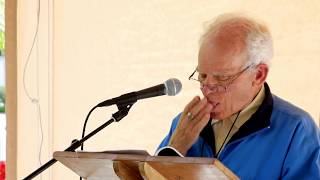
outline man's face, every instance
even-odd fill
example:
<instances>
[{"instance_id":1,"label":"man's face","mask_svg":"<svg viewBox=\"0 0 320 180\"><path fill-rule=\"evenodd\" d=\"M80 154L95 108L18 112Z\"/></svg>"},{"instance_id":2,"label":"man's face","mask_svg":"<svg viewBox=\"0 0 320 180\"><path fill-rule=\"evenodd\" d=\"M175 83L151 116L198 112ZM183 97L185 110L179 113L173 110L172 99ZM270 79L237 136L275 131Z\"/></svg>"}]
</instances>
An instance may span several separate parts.
<instances>
[{"instance_id":1,"label":"man's face","mask_svg":"<svg viewBox=\"0 0 320 180\"><path fill-rule=\"evenodd\" d=\"M224 119L238 112L251 102L256 94L257 90L253 85L254 77L254 73L249 70L245 70L245 65L247 61L247 54L241 44L236 44L225 41L219 41L219 39L213 41L205 40L200 48L198 60L198 67L197 69L200 74L205 74L205 79L202 84L203 84L202 93L208 100L208 101L213 107L211 111L211 118L218 119ZM226 92L214 92L209 88L217 84L223 84L226 88ZM226 81L219 81L219 77L234 77Z\"/></svg>"}]
</instances>

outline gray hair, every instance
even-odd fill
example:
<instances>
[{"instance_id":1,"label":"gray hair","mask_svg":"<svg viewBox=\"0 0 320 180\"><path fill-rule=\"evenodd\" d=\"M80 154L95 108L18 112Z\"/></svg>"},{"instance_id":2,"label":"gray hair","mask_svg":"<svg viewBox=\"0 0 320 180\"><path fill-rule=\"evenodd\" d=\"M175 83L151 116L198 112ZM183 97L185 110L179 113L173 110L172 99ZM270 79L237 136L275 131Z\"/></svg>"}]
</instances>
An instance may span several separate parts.
<instances>
[{"instance_id":1,"label":"gray hair","mask_svg":"<svg viewBox=\"0 0 320 180\"><path fill-rule=\"evenodd\" d=\"M200 45L207 39L209 35L216 34L224 30L231 24L236 24L239 29L245 33L245 42L244 42L248 56L248 60L246 65L253 64L251 65L265 64L270 66L270 61L273 56L273 47L272 38L270 33L268 29L264 24L250 18L244 16L240 14L224 14L217 17L214 21L210 23L206 30L200 39Z\"/></svg>"}]
</instances>

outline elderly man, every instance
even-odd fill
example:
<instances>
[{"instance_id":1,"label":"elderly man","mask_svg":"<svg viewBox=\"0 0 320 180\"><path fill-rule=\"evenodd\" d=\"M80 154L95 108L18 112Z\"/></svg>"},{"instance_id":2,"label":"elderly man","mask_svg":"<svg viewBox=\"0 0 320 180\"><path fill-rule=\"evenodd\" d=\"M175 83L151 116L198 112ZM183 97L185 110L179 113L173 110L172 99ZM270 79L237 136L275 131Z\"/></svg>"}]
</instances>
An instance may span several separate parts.
<instances>
[{"instance_id":1,"label":"elderly man","mask_svg":"<svg viewBox=\"0 0 320 180\"><path fill-rule=\"evenodd\" d=\"M157 152L158 155L175 155L195 157L215 157L242 179L320 179L320 133L311 117L304 111L284 100L272 94L266 80L269 69L269 62L273 55L272 38L266 26L251 19L240 15L229 14L220 16L211 25L201 39L198 61L198 66L189 78L198 82L204 97L196 96L173 121L170 131L160 145Z\"/></svg>"}]
</instances>

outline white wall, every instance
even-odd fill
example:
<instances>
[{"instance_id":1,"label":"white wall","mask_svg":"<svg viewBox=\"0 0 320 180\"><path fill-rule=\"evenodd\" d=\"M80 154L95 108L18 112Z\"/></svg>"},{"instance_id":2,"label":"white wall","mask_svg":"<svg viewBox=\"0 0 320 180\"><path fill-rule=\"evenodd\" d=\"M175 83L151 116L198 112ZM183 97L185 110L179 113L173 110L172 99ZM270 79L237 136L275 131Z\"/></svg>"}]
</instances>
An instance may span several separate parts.
<instances>
[{"instance_id":1,"label":"white wall","mask_svg":"<svg viewBox=\"0 0 320 180\"><path fill-rule=\"evenodd\" d=\"M119 123L113 124L88 141L85 146L85 150L96 151L115 149L145 149L152 153L168 130L171 120L195 94L200 94L199 90L192 83L187 81L187 77L193 70L197 62L198 39L203 29L204 22L209 20L221 13L235 10L255 15L268 24L274 37L275 56L268 81L273 92L305 109L317 120L319 119L320 99L320 76L318 72L320 65L318 58L320 54L320 18L319 14L320 2L316 0L302 1L295 0L253 1L198 1L194 0L184 1L148 1L144 0L134 1L126 0L112 1L94 0L96 1L56 0L53 7L43 3L43 12L38 49L38 58L34 53L28 75L28 85L31 92L36 92L37 77L39 82L44 132L44 145L42 161L49 160L51 152L65 149L70 143L72 139L80 137L85 117L90 108L102 100L161 83L171 77L176 77L182 81L184 90L176 97L162 97L140 101L136 103L127 117ZM21 178L38 167L37 159L40 141L37 105L30 102L23 91L22 82L23 67L27 51L30 46L34 25L35 6L33 0L20 1L19 41L19 90L18 135L18 177ZM93 113L88 123L87 132L109 119L115 108L100 108ZM52 179L75 179L75 175L60 164L55 164L52 168ZM39 62L39 77L36 73L37 58Z\"/></svg>"},{"instance_id":2,"label":"white wall","mask_svg":"<svg viewBox=\"0 0 320 180\"><path fill-rule=\"evenodd\" d=\"M51 158L54 150L53 141L52 109L52 67L52 47L53 17L52 13L53 7L48 5L53 1L41 1L41 7L38 34L33 49L32 46L36 30L38 1L25 0L18 1L17 18L17 73L18 102L17 106L18 110L17 119L17 162L17 179L21 179L43 164ZM42 174L39 178L46 179L50 178L51 168ZM30 58L27 57L31 51Z\"/></svg>"}]
</instances>

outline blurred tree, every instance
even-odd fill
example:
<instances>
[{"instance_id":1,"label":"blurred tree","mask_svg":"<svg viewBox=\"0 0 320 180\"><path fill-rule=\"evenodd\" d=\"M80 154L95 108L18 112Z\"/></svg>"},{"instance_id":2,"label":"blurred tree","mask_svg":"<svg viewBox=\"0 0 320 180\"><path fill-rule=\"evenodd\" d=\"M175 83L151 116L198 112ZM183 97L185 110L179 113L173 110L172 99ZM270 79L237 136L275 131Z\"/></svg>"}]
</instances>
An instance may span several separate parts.
<instances>
[{"instance_id":1,"label":"blurred tree","mask_svg":"<svg viewBox=\"0 0 320 180\"><path fill-rule=\"evenodd\" d=\"M4 55L5 49L5 23L4 23L5 21L4 14L5 0L0 0L0 55Z\"/></svg>"}]
</instances>

